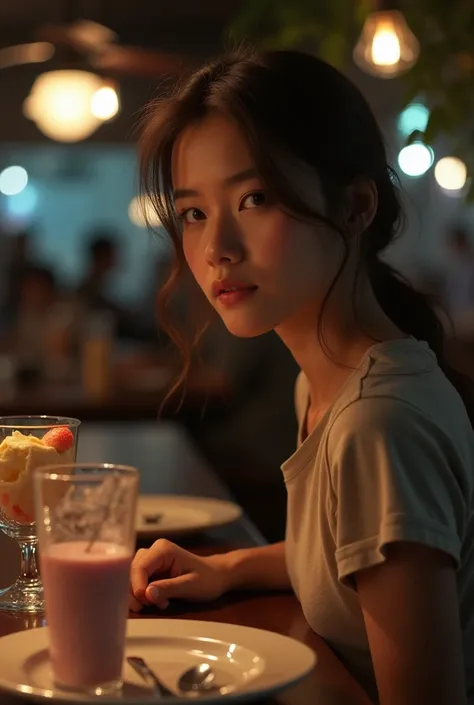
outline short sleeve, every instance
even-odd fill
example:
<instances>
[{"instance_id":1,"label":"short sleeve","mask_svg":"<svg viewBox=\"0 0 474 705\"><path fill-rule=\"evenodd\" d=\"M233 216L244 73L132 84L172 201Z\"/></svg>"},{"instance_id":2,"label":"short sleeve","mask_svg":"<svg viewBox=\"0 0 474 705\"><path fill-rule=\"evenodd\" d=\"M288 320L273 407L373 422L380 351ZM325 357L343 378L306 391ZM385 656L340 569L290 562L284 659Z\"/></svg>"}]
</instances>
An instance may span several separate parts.
<instances>
[{"instance_id":1,"label":"short sleeve","mask_svg":"<svg viewBox=\"0 0 474 705\"><path fill-rule=\"evenodd\" d=\"M336 554L339 581L353 588L352 575L358 571L383 562L386 557L386 546L394 542L413 541L441 550L452 556L459 567L462 540L467 524L470 508L470 468L466 468L455 442L441 427L416 408L405 402L389 398L364 398L352 403L337 416L329 431L327 445L328 470L333 490Z\"/></svg>"}]
</instances>

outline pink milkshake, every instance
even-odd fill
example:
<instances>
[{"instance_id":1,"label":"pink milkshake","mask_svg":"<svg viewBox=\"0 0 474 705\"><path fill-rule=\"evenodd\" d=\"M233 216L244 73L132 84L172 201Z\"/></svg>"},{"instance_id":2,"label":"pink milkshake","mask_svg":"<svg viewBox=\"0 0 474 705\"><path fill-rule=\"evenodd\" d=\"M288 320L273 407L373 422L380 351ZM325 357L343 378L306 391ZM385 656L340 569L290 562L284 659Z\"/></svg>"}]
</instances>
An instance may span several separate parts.
<instances>
[{"instance_id":1,"label":"pink milkshake","mask_svg":"<svg viewBox=\"0 0 474 705\"><path fill-rule=\"evenodd\" d=\"M78 690L91 690L100 685L103 691L120 688L128 609L127 605L132 554L126 546L100 541L90 544L86 541L77 540L51 544L41 556L41 573L45 592L46 618L50 633L50 650L55 680L58 686Z\"/></svg>"}]
</instances>

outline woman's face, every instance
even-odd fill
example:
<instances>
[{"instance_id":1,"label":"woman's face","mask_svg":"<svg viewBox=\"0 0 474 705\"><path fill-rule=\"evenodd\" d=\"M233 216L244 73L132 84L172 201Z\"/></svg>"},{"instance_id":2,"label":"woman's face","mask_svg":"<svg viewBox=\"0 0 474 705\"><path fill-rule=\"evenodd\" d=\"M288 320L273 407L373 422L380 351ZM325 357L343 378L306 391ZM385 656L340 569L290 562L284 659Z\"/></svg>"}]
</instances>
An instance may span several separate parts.
<instances>
[{"instance_id":1,"label":"woman's face","mask_svg":"<svg viewBox=\"0 0 474 705\"><path fill-rule=\"evenodd\" d=\"M232 334L243 337L253 337L307 316L313 328L323 298L338 270L343 254L343 246L338 234L323 225L312 225L298 221L286 214L272 201L256 171L248 146L237 125L232 121L221 116L212 116L184 130L173 150L172 174L176 208L183 222L183 247L186 260L197 282ZM301 184L300 192L315 210L324 211L317 177Z\"/></svg>"}]
</instances>

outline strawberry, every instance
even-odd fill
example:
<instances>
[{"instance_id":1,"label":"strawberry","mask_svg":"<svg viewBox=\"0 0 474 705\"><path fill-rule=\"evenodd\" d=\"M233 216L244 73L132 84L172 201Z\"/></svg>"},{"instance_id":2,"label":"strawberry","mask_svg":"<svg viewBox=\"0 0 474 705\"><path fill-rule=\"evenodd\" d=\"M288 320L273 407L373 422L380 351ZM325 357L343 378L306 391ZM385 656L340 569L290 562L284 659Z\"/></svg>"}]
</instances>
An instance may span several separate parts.
<instances>
[{"instance_id":1,"label":"strawberry","mask_svg":"<svg viewBox=\"0 0 474 705\"><path fill-rule=\"evenodd\" d=\"M17 517L17 521L20 523L32 523L33 519L22 510L19 506L15 504L12 507L13 512L16 517Z\"/></svg>"},{"instance_id":2,"label":"strawberry","mask_svg":"<svg viewBox=\"0 0 474 705\"><path fill-rule=\"evenodd\" d=\"M68 427L62 426L50 429L43 437L43 443L48 446L55 448L58 453L62 453L72 448L74 441L74 435Z\"/></svg>"}]
</instances>

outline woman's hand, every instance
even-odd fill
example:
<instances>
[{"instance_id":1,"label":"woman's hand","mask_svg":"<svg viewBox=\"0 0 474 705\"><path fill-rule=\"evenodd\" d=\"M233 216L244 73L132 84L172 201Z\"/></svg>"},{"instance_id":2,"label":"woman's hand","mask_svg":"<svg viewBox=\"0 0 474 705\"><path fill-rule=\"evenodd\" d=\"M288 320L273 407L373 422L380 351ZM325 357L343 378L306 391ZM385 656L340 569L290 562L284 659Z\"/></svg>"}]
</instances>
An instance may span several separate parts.
<instances>
[{"instance_id":1,"label":"woman's hand","mask_svg":"<svg viewBox=\"0 0 474 705\"><path fill-rule=\"evenodd\" d=\"M218 555L207 557L198 556L164 539L159 539L148 549L140 549L133 560L131 568L131 584L129 606L131 610L137 612L147 605L155 605L162 609L166 608L171 598L180 598L195 601L210 601L218 598L228 589L226 578L226 564L224 556Z\"/></svg>"}]
</instances>

